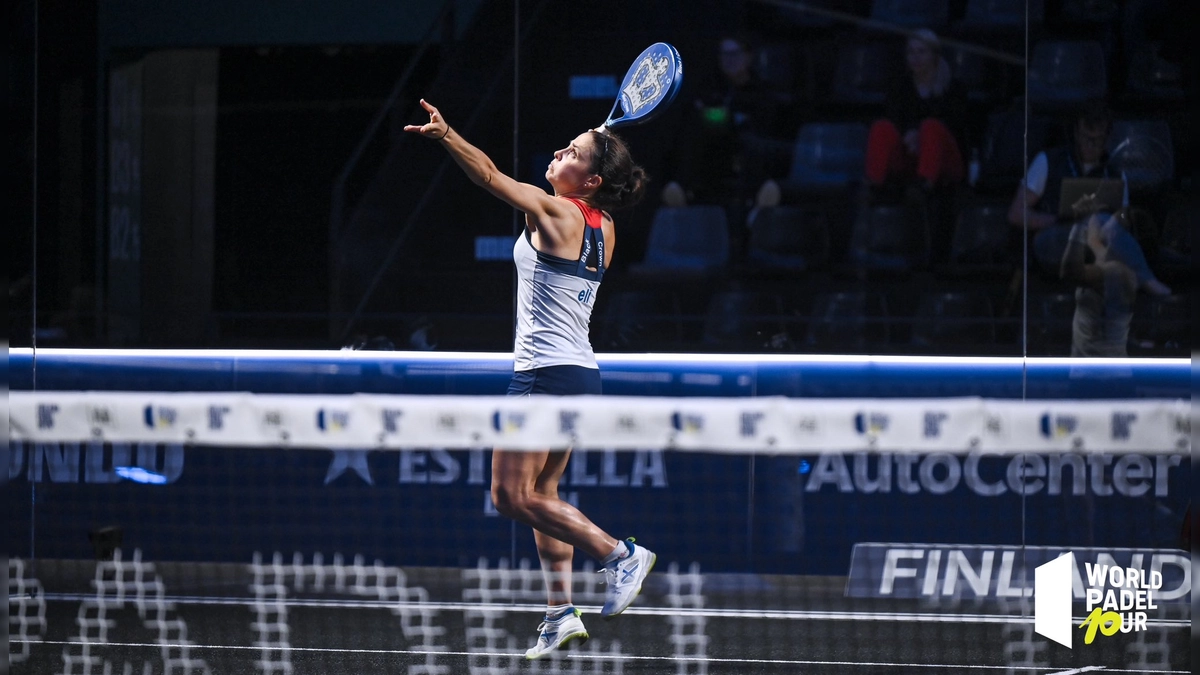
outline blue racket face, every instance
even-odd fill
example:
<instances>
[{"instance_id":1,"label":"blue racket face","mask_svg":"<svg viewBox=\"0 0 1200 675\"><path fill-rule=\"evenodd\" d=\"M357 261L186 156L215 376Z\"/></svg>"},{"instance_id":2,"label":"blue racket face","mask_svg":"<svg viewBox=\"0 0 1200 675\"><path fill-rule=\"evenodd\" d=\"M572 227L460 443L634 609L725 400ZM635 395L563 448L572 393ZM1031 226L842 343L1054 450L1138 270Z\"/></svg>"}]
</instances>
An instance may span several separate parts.
<instances>
[{"instance_id":1,"label":"blue racket face","mask_svg":"<svg viewBox=\"0 0 1200 675\"><path fill-rule=\"evenodd\" d=\"M605 125L610 128L643 123L648 121L665 111L676 96L682 83L683 72L681 59L676 49L667 43L655 43L642 52L628 70L621 84L617 99ZM624 115L613 117L619 106Z\"/></svg>"}]
</instances>

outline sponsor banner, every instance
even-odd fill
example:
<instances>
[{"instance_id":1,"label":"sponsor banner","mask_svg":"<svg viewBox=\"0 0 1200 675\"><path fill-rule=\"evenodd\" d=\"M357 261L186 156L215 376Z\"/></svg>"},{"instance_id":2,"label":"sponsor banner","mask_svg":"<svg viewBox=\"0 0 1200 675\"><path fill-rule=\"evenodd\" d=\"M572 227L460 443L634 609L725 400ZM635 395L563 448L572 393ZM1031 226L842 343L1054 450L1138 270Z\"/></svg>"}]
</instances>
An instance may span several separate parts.
<instances>
[{"instance_id":1,"label":"sponsor banner","mask_svg":"<svg viewBox=\"0 0 1200 675\"><path fill-rule=\"evenodd\" d=\"M872 453L758 456L646 448L572 451L558 493L615 536L635 536L654 548L664 562L699 563L706 569L723 572L845 575L855 545L863 541L1086 542L1107 551L1124 547L1161 548L1177 540L1189 498L1190 462L1185 455L1081 454L955 456L949 453ZM125 546L141 548L158 559L238 562L260 549L352 551L400 565L471 566L479 555L509 555L512 550L532 551L532 533L501 516L491 502L491 451L485 448L313 449L286 447L216 447L183 443L18 441L0 445L0 464L8 484L10 526L3 540L11 555L28 555L32 544L44 558L93 557L90 527L123 528ZM989 593L1009 596L1018 585L1020 555L996 546L990 555L943 553L930 573L930 545L895 544L911 552L896 558L892 596L930 574L939 597L946 589L948 565L955 563L950 596L981 586L986 562ZM1165 591L1176 589L1164 557ZM347 424L328 414L326 428ZM695 430L697 421L680 419L679 426ZM223 425L233 411L216 415ZM1030 467L1045 466L1041 479ZM1114 552L1118 565L1132 564Z\"/></svg>"},{"instance_id":2,"label":"sponsor banner","mask_svg":"<svg viewBox=\"0 0 1200 675\"><path fill-rule=\"evenodd\" d=\"M1154 600L1166 603L1190 603L1191 575L1190 555L1185 551L1172 549L931 544L859 543L853 546L846 592L848 597L925 599L935 601L943 599L1016 599L1035 596L1035 569L1070 553L1074 556L1070 571L1071 598L1078 603L1090 602L1088 595L1112 576L1116 585L1137 584L1139 579L1154 581Z\"/></svg>"},{"instance_id":3,"label":"sponsor banner","mask_svg":"<svg viewBox=\"0 0 1200 675\"><path fill-rule=\"evenodd\" d=\"M1024 453L1081 451L1094 452L1130 451L1168 453L1185 451L1189 446L1189 407L1186 401L1162 400L1066 401L1016 401L973 398L949 399L857 399L594 397L546 397L335 395L259 395L234 393L11 392L11 440L74 442L97 440L121 442L165 442L243 446L252 445L318 448L506 447L511 449L578 448L658 448L753 453L786 453L864 451L900 451Z\"/></svg>"},{"instance_id":4,"label":"sponsor banner","mask_svg":"<svg viewBox=\"0 0 1200 675\"><path fill-rule=\"evenodd\" d=\"M833 492L868 495L907 494L943 495L965 491L981 497L999 497L1010 495L1086 496L1165 497L1169 492L1169 482L1184 460L1183 454L1103 453L1066 453L1001 455L971 452L964 456L948 453L858 453L822 454L801 470L808 475L803 491L810 493Z\"/></svg>"}]
</instances>

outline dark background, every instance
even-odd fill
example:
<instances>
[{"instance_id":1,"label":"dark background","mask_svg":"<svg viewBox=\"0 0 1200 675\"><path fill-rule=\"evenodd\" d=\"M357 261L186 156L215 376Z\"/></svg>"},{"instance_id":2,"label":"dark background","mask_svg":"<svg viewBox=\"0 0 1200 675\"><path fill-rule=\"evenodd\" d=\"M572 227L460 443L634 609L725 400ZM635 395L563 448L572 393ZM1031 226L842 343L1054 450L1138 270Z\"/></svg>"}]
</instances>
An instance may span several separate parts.
<instances>
[{"instance_id":1,"label":"dark background","mask_svg":"<svg viewBox=\"0 0 1200 675\"><path fill-rule=\"evenodd\" d=\"M550 152L606 116L611 98L573 99L568 94L571 75L620 77L635 54L654 40L674 43L687 63L684 90L667 116L623 135L655 181L641 206L618 216L622 242L593 317L593 341L598 351L755 351L1066 355L1070 349L1070 287L1035 270L1023 273L1017 244L999 268L963 277L934 262L885 276L857 267L838 246L858 218L855 180L826 195L784 193L784 202L826 208L834 247L828 261L807 270L763 271L738 248L723 267L689 278L641 269L662 186L678 172L691 100L715 75L717 40L738 31L756 36L759 68L781 102L771 141L778 163L774 177L785 182L796 132L810 122L870 122L881 114L877 102L848 103L835 94L841 48L857 44L901 45L897 35L850 22L827 20L759 2L607 2L584 14L567 2L403 2L403 7L311 2L287 16L262 3L83 3L28 0L14 4L8 73L12 120L10 344L48 346L336 348L356 342L386 349L511 350L512 270L506 260L476 260L476 236L512 236L517 222L511 209L472 186L434 145L403 134L399 127L422 118L416 102L422 95L439 105L452 124L519 179L539 183ZM1190 62L1177 56L1177 4L1164 0L1050 1L1030 23L1030 46L1047 39L1094 40L1105 49L1109 102L1121 120L1164 120L1172 133L1175 175L1154 194L1139 196L1159 234L1172 210L1196 214L1186 200L1195 163ZM111 72L142 67L140 259L114 263L110 163ZM1156 249L1147 255L1177 296L1165 303L1140 298L1131 337L1130 355L1188 355L1191 274L1157 267ZM1024 68L996 62L974 100L974 148L987 142L989 114L1023 111ZM832 291L862 292L883 311L868 311L862 341L831 340L819 330L817 297ZM1026 50L1023 26L983 28L970 25L966 0L954 0L937 31L944 37L1019 55ZM963 290L987 300L985 314L968 318L929 314L923 296ZM970 204L1007 205L1019 174L955 194L948 221ZM1176 71L1155 95L1130 66L1149 45ZM615 299L628 290L655 291L667 307L638 322ZM1050 140L1063 138L1063 110L1031 108ZM863 19L880 17L872 2L824 3ZM523 34L513 66L514 24ZM361 159L348 165L362 141Z\"/></svg>"}]
</instances>

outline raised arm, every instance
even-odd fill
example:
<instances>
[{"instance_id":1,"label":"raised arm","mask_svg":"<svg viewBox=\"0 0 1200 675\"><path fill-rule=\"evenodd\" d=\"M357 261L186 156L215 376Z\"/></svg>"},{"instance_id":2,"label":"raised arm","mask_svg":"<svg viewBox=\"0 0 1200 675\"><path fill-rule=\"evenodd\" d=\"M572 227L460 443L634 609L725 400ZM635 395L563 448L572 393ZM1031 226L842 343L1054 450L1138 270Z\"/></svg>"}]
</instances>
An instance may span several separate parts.
<instances>
[{"instance_id":1,"label":"raised arm","mask_svg":"<svg viewBox=\"0 0 1200 675\"><path fill-rule=\"evenodd\" d=\"M422 99L420 103L430 116L429 123L422 125L406 125L403 130L416 133L439 142L473 182L507 203L529 215L536 223L563 217L571 205L548 194L541 187L519 182L501 172L484 152L469 143L450 127L435 107Z\"/></svg>"}]
</instances>

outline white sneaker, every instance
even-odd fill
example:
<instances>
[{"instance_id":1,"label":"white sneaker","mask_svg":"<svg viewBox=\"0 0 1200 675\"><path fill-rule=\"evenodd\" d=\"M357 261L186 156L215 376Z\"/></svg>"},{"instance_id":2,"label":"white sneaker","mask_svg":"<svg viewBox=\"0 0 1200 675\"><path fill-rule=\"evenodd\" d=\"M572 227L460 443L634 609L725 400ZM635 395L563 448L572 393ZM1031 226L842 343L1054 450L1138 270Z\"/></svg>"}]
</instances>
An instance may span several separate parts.
<instances>
[{"instance_id":1,"label":"white sneaker","mask_svg":"<svg viewBox=\"0 0 1200 675\"><path fill-rule=\"evenodd\" d=\"M625 540L630 553L626 557L609 563L600 571L605 574L605 580L607 584L605 603L601 611L601 617L610 618L623 612L633 601L641 591L644 580L656 563L656 554L643 547L635 546L633 538Z\"/></svg>"},{"instance_id":2,"label":"white sneaker","mask_svg":"<svg viewBox=\"0 0 1200 675\"><path fill-rule=\"evenodd\" d=\"M539 659L572 640L578 639L585 643L589 635L580 618L582 612L572 607L555 619L545 618L539 627L539 637L535 646L526 651L525 656L527 660Z\"/></svg>"}]
</instances>

